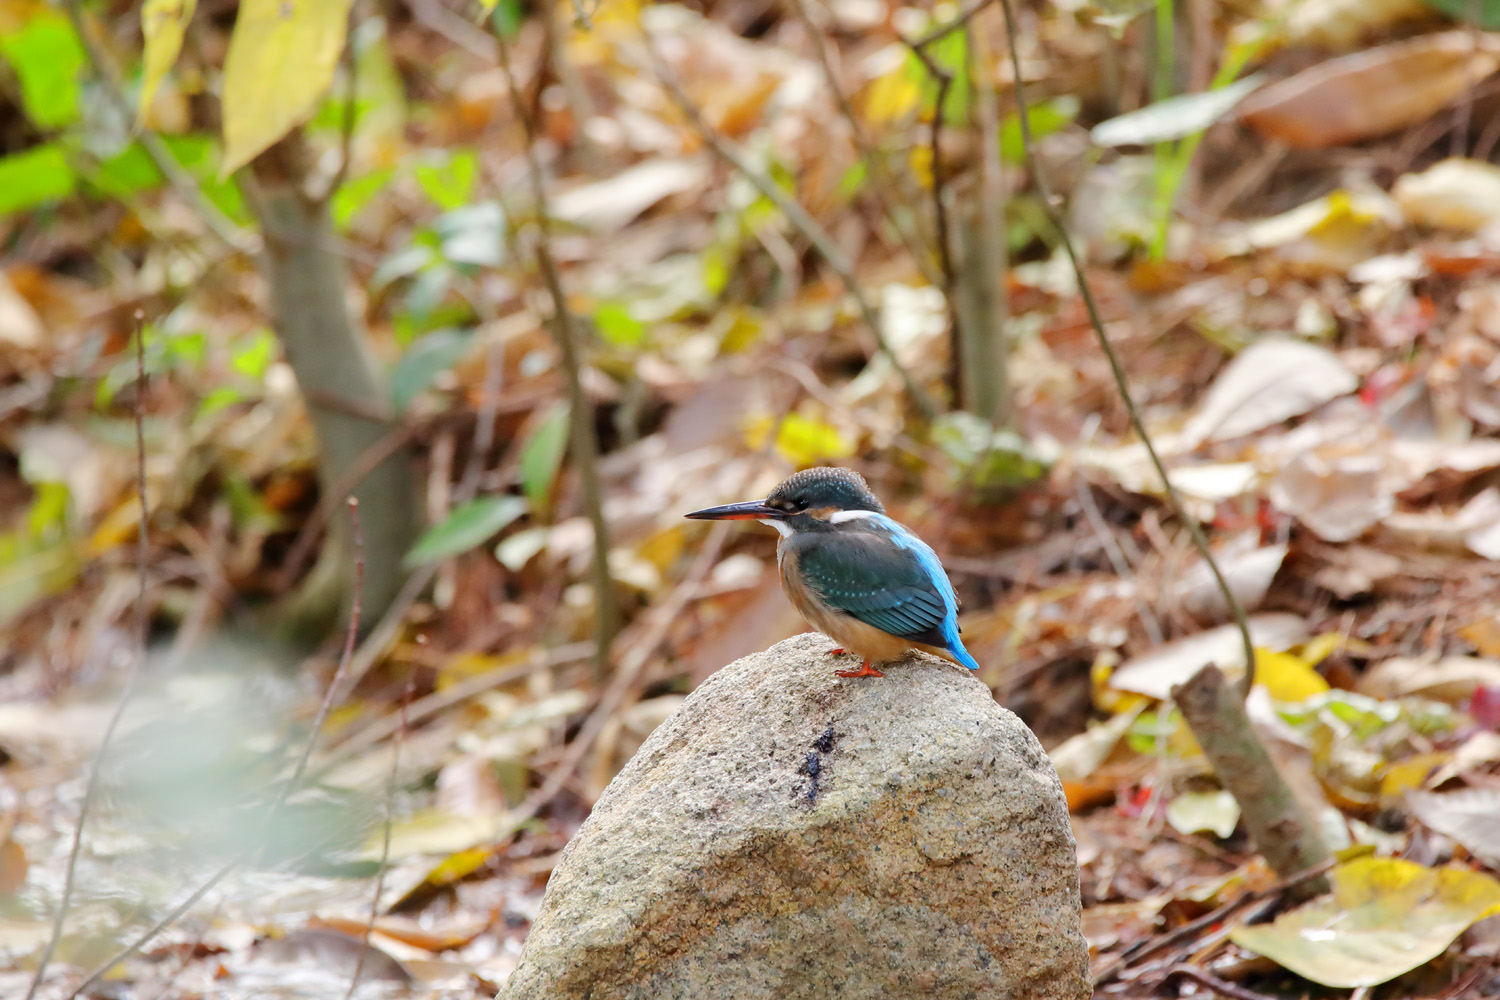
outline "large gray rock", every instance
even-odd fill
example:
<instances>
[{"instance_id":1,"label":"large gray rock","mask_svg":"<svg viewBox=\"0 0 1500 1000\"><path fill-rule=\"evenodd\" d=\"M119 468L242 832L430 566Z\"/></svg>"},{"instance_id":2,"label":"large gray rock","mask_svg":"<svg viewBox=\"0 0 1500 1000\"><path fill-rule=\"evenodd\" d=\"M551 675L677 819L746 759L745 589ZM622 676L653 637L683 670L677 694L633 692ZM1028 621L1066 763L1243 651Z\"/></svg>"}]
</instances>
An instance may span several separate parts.
<instances>
[{"instance_id":1,"label":"large gray rock","mask_svg":"<svg viewBox=\"0 0 1500 1000\"><path fill-rule=\"evenodd\" d=\"M809 633L735 662L709 678L658 728L606 790L555 869L519 966L500 995L511 1000L686 998L697 1000L826 1000L830 998L982 998L1078 1000L1089 995L1075 850L1060 782L1035 737L966 670L924 654L885 668L884 679L839 679L827 638Z\"/></svg>"}]
</instances>

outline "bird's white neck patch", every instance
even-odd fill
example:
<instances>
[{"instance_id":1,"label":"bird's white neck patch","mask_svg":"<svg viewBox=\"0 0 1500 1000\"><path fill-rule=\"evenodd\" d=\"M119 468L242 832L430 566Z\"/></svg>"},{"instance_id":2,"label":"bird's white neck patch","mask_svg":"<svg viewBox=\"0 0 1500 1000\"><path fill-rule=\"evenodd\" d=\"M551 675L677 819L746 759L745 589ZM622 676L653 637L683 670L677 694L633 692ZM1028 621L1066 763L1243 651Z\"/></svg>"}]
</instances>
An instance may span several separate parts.
<instances>
[{"instance_id":1,"label":"bird's white neck patch","mask_svg":"<svg viewBox=\"0 0 1500 1000\"><path fill-rule=\"evenodd\" d=\"M775 528L782 537L790 537L793 533L792 527L783 521L774 519L761 519L761 523Z\"/></svg>"},{"instance_id":2,"label":"bird's white neck patch","mask_svg":"<svg viewBox=\"0 0 1500 1000\"><path fill-rule=\"evenodd\" d=\"M829 523L838 524L856 520L872 518L876 516L876 512L867 510L845 510L833 513L829 518Z\"/></svg>"}]
</instances>

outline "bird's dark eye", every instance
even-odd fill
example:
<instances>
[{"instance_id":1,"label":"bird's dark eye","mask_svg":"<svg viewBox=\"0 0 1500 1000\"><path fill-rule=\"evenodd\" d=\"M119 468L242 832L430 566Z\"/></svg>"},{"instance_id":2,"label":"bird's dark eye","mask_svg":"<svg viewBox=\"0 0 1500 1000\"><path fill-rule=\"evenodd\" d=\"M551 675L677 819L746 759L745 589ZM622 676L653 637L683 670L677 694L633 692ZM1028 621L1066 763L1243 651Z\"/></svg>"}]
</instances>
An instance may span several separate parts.
<instances>
[{"instance_id":1,"label":"bird's dark eye","mask_svg":"<svg viewBox=\"0 0 1500 1000\"><path fill-rule=\"evenodd\" d=\"M798 497L793 503L794 508L799 511L808 509L809 504L809 499L805 497Z\"/></svg>"}]
</instances>

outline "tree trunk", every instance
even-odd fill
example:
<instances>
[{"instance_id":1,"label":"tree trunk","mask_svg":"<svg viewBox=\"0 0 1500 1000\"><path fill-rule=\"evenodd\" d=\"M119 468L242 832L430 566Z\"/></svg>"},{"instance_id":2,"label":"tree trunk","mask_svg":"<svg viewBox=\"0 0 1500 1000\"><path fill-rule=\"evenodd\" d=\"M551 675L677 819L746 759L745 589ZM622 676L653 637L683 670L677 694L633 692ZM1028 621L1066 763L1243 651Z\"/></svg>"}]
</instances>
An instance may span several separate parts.
<instances>
[{"instance_id":1,"label":"tree trunk","mask_svg":"<svg viewBox=\"0 0 1500 1000\"><path fill-rule=\"evenodd\" d=\"M242 175L247 200L262 229L265 247L260 263L268 288L269 311L286 357L295 374L317 436L320 488L326 493L349 490L359 500L363 539L364 579L361 616L366 630L379 620L403 584L407 573L401 563L418 531L417 480L412 456L402 448L360 476L361 457L396 428L387 387L346 302L349 276L343 255L338 251L327 201L306 194L308 156L297 132L258 157ZM290 610L292 617L301 619L350 604L354 563L348 522L342 510L332 520L319 564Z\"/></svg>"}]
</instances>

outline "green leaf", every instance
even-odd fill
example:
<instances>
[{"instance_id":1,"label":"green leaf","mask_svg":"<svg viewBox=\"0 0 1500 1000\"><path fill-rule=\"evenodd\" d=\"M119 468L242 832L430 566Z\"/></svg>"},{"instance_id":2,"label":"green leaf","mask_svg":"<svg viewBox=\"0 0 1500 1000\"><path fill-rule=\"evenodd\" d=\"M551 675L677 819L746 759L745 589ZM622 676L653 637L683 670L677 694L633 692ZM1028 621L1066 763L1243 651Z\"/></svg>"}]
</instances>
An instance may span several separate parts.
<instances>
[{"instance_id":1,"label":"green leaf","mask_svg":"<svg viewBox=\"0 0 1500 1000\"><path fill-rule=\"evenodd\" d=\"M443 210L450 211L461 207L470 200L478 173L477 155L471 150L462 149L451 151L441 162L418 165L413 172L413 177L426 195Z\"/></svg>"},{"instance_id":2,"label":"green leaf","mask_svg":"<svg viewBox=\"0 0 1500 1000\"><path fill-rule=\"evenodd\" d=\"M473 204L467 204L447 212L434 221L434 230L440 239L442 255L451 263L487 267L498 267L504 260L507 221L502 207L497 201L485 201Z\"/></svg>"},{"instance_id":3,"label":"green leaf","mask_svg":"<svg viewBox=\"0 0 1500 1000\"><path fill-rule=\"evenodd\" d=\"M403 355L391 371L390 389L395 407L400 411L405 411L413 399L430 386L439 374L450 369L469 352L474 338L468 330L443 329L431 332L417 340Z\"/></svg>"},{"instance_id":4,"label":"green leaf","mask_svg":"<svg viewBox=\"0 0 1500 1000\"><path fill-rule=\"evenodd\" d=\"M523 445L519 461L522 488L533 509L540 512L546 508L548 496L567 449L569 425L569 406L565 403L559 402L540 420Z\"/></svg>"},{"instance_id":5,"label":"green leaf","mask_svg":"<svg viewBox=\"0 0 1500 1000\"><path fill-rule=\"evenodd\" d=\"M1314 982L1339 989L1381 984L1420 966L1443 953L1458 935L1478 920L1500 912L1500 882L1487 875L1459 868L1433 870L1407 860L1365 857L1341 865L1333 872L1334 892L1281 916L1269 924L1242 926L1231 933L1231 940Z\"/></svg>"},{"instance_id":6,"label":"green leaf","mask_svg":"<svg viewBox=\"0 0 1500 1000\"><path fill-rule=\"evenodd\" d=\"M1472 23L1489 30L1500 30L1500 0L1478 0L1474 3L1469 0L1422 0L1428 6L1464 23ZM1470 22L1471 12L1476 15L1474 20Z\"/></svg>"},{"instance_id":7,"label":"green leaf","mask_svg":"<svg viewBox=\"0 0 1500 1000\"><path fill-rule=\"evenodd\" d=\"M331 84L345 40L351 0L242 0L225 62L222 105L223 110L224 160L220 175L228 177L311 116Z\"/></svg>"},{"instance_id":8,"label":"green leaf","mask_svg":"<svg viewBox=\"0 0 1500 1000\"><path fill-rule=\"evenodd\" d=\"M357 178L351 179L342 184L331 200L331 210L336 228L341 232L347 231L353 221L389 184L395 174L394 168L383 168Z\"/></svg>"},{"instance_id":9,"label":"green leaf","mask_svg":"<svg viewBox=\"0 0 1500 1000\"><path fill-rule=\"evenodd\" d=\"M233 370L240 375L248 379L259 381L280 352L275 336L269 330L262 328L254 331L237 344L232 354L230 363Z\"/></svg>"},{"instance_id":10,"label":"green leaf","mask_svg":"<svg viewBox=\"0 0 1500 1000\"><path fill-rule=\"evenodd\" d=\"M96 169L87 171L86 182L88 187L111 199L122 200L140 192L154 189L162 185L164 178L144 148L140 143L132 143L116 155L98 164Z\"/></svg>"},{"instance_id":11,"label":"green leaf","mask_svg":"<svg viewBox=\"0 0 1500 1000\"><path fill-rule=\"evenodd\" d=\"M13 69L20 85L22 104L30 121L40 129L51 130L71 123L79 117L80 75L86 61L86 54L71 24L63 15L50 11L32 15L18 31L0 38L0 50Z\"/></svg>"},{"instance_id":12,"label":"green leaf","mask_svg":"<svg viewBox=\"0 0 1500 1000\"><path fill-rule=\"evenodd\" d=\"M1217 122L1263 82L1263 75L1254 74L1219 89L1172 97L1102 122L1091 130L1090 137L1095 144L1103 146L1147 145L1184 138L1202 132Z\"/></svg>"},{"instance_id":13,"label":"green leaf","mask_svg":"<svg viewBox=\"0 0 1500 1000\"><path fill-rule=\"evenodd\" d=\"M593 322L601 337L610 344L622 347L638 347L643 341L646 334L646 325L632 315L628 307L623 302L607 302L601 304L594 313Z\"/></svg>"},{"instance_id":14,"label":"green leaf","mask_svg":"<svg viewBox=\"0 0 1500 1000\"><path fill-rule=\"evenodd\" d=\"M925 51L930 62L951 80L946 93L941 114L943 122L953 124L964 123L968 113L970 88L968 84L968 39L965 31L957 30L926 46ZM941 82L929 72L925 64L913 53L908 56L908 74L921 85L923 107L935 106Z\"/></svg>"},{"instance_id":15,"label":"green leaf","mask_svg":"<svg viewBox=\"0 0 1500 1000\"><path fill-rule=\"evenodd\" d=\"M137 111L137 123L142 122L148 114L161 81L176 62L187 26L194 13L196 0L145 0L140 14L144 41L142 80Z\"/></svg>"},{"instance_id":16,"label":"green leaf","mask_svg":"<svg viewBox=\"0 0 1500 1000\"><path fill-rule=\"evenodd\" d=\"M216 137L200 132L180 135L162 135L161 140L176 160L196 178L205 196L230 219L241 225L249 225L254 221L245 204L238 183L219 177L218 166L220 160L219 143Z\"/></svg>"},{"instance_id":17,"label":"green leaf","mask_svg":"<svg viewBox=\"0 0 1500 1000\"><path fill-rule=\"evenodd\" d=\"M524 19L524 14L520 0L479 0L486 11L491 13L491 18L494 29L502 38L513 40L518 36L521 24Z\"/></svg>"},{"instance_id":18,"label":"green leaf","mask_svg":"<svg viewBox=\"0 0 1500 1000\"><path fill-rule=\"evenodd\" d=\"M1074 95L1063 95L1056 98L1041 101L1028 106L1028 120L1033 141L1054 133L1076 120L1081 103ZM1013 112L1005 116L1000 128L1000 154L1003 161L1012 164L1025 163L1025 134L1022 129L1019 113Z\"/></svg>"},{"instance_id":19,"label":"green leaf","mask_svg":"<svg viewBox=\"0 0 1500 1000\"><path fill-rule=\"evenodd\" d=\"M465 552L477 546L524 515L528 507L526 501L516 496L501 495L478 498L453 509L443 521L427 530L403 559L406 566L410 567L433 562Z\"/></svg>"},{"instance_id":20,"label":"green leaf","mask_svg":"<svg viewBox=\"0 0 1500 1000\"><path fill-rule=\"evenodd\" d=\"M61 148L55 144L45 144L20 153L0 157L0 215L31 208L41 204L58 201L72 194L75 188L76 177Z\"/></svg>"}]
</instances>

